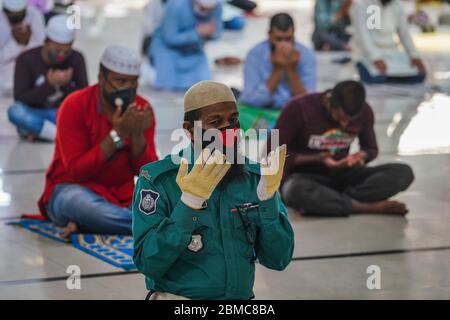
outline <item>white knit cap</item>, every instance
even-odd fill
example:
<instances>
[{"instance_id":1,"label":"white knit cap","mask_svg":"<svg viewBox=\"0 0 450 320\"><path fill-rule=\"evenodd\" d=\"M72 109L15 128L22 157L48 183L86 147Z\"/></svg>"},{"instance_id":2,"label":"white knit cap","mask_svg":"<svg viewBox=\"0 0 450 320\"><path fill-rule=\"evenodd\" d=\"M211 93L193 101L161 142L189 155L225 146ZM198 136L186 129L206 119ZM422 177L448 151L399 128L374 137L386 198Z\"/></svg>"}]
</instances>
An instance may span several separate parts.
<instances>
[{"instance_id":1,"label":"white knit cap","mask_svg":"<svg viewBox=\"0 0 450 320\"><path fill-rule=\"evenodd\" d=\"M217 6L221 1L222 0L195 0L202 6L208 8L213 8Z\"/></svg>"},{"instance_id":2,"label":"white knit cap","mask_svg":"<svg viewBox=\"0 0 450 320\"><path fill-rule=\"evenodd\" d=\"M51 18L48 22L46 30L46 34L48 39L55 42L62 44L68 44L74 42L75 33L73 29L68 26L67 22L69 18L67 15L56 15Z\"/></svg>"},{"instance_id":3,"label":"white knit cap","mask_svg":"<svg viewBox=\"0 0 450 320\"><path fill-rule=\"evenodd\" d=\"M106 68L111 71L122 74L127 75L135 76L139 76L140 70L140 59L138 54L133 50L123 46L119 45L111 45L106 48L101 58L101 64Z\"/></svg>"},{"instance_id":4,"label":"white knit cap","mask_svg":"<svg viewBox=\"0 0 450 320\"><path fill-rule=\"evenodd\" d=\"M2 3L3 8L4 8L10 11L15 12L21 11L25 9L27 4L27 1L25 0L3 0Z\"/></svg>"}]
</instances>

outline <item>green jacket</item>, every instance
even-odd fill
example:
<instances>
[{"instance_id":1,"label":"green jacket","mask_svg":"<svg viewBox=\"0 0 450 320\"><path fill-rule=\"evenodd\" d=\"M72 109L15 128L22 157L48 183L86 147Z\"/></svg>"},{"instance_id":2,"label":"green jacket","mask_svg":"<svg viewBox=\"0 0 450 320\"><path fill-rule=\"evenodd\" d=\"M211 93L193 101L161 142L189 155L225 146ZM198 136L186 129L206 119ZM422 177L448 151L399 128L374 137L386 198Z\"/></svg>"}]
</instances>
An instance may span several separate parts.
<instances>
[{"instance_id":1,"label":"green jacket","mask_svg":"<svg viewBox=\"0 0 450 320\"><path fill-rule=\"evenodd\" d=\"M282 270L288 265L292 258L294 243L293 231L287 216L287 211L278 192L270 200L258 201L256 190L260 175L259 164L246 163L244 178L230 182L226 186L219 184L208 201L206 208L199 210L191 209L180 200L181 192L176 182L178 167L169 156L161 160L145 165L142 169L134 191L132 211L133 215L134 261L138 270L145 275L148 289L180 295L192 299L249 299L253 297L253 290L255 270L255 252L259 263L271 269ZM259 204L258 208L249 209L245 215L248 219L242 220L239 212L232 212L237 205L245 203ZM254 247L250 243L246 231L250 229L250 241L254 238ZM250 221L251 225L246 230L243 221Z\"/></svg>"}]
</instances>

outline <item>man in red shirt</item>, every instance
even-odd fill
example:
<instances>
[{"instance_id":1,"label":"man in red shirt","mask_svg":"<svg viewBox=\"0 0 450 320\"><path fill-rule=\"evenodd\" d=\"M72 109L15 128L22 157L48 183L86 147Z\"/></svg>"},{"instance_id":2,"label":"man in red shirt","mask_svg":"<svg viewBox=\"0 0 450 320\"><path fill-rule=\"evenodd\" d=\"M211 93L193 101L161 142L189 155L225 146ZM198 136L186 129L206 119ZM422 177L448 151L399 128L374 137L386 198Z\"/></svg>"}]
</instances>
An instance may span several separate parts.
<instances>
[{"instance_id":1,"label":"man in red shirt","mask_svg":"<svg viewBox=\"0 0 450 320\"><path fill-rule=\"evenodd\" d=\"M136 52L121 46L109 46L101 57L99 83L73 93L65 99L58 112L56 144L53 160L47 172L44 192L38 203L41 212L47 215L56 225L65 226L65 237L74 232L84 232L114 234L131 234L131 211L130 207L134 188L134 176L138 174L141 166L157 159L154 140L155 122L152 109L148 102L136 94L140 65L140 58Z\"/></svg>"}]
</instances>

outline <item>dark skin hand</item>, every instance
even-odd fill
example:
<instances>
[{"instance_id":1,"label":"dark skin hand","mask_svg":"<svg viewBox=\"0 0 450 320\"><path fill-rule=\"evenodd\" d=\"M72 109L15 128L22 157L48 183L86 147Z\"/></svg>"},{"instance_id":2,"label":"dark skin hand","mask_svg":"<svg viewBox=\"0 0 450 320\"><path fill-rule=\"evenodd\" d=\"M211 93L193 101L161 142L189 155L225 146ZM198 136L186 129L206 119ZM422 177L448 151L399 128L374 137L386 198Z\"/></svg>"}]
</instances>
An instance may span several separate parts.
<instances>
[{"instance_id":1,"label":"dark skin hand","mask_svg":"<svg viewBox=\"0 0 450 320\"><path fill-rule=\"evenodd\" d=\"M367 153L363 151L359 151L359 152L349 155L345 158L346 160L347 167L359 167L364 166L367 158Z\"/></svg>"},{"instance_id":2,"label":"dark skin hand","mask_svg":"<svg viewBox=\"0 0 450 320\"><path fill-rule=\"evenodd\" d=\"M213 36L216 31L216 22L213 20L205 23L198 23L196 27L196 29L199 35L204 38L209 38Z\"/></svg>"},{"instance_id":3,"label":"dark skin hand","mask_svg":"<svg viewBox=\"0 0 450 320\"><path fill-rule=\"evenodd\" d=\"M310 163L322 163L327 167L331 169L337 169L342 168L364 166L367 155L363 150L336 161L333 157L333 153L329 151L325 151L323 152L309 155L305 154L297 154L295 157L295 165L302 165Z\"/></svg>"},{"instance_id":4,"label":"dark skin hand","mask_svg":"<svg viewBox=\"0 0 450 320\"><path fill-rule=\"evenodd\" d=\"M377 69L380 73L381 74L385 74L387 70L387 67L384 61L380 59L381 60L378 60L374 61L374 64Z\"/></svg>"},{"instance_id":5,"label":"dark skin hand","mask_svg":"<svg viewBox=\"0 0 450 320\"><path fill-rule=\"evenodd\" d=\"M131 150L133 158L137 158L144 152L146 147L145 130L151 127L153 115L149 107L138 108L134 102L124 111L119 107L111 106L102 95L101 98L102 105L105 113L114 130L116 130L121 139L129 138L131 141ZM109 91L137 86L138 77L119 74L111 71L106 75L107 79L104 74L99 74L99 84ZM111 137L108 133L99 144L106 158L109 159L114 155L117 150L115 145Z\"/></svg>"},{"instance_id":6,"label":"dark skin hand","mask_svg":"<svg viewBox=\"0 0 450 320\"><path fill-rule=\"evenodd\" d=\"M71 80L73 76L73 68L69 68L64 70L54 69L49 69L47 73L47 81L53 86L58 86L60 87L68 84Z\"/></svg>"},{"instance_id":7,"label":"dark skin hand","mask_svg":"<svg viewBox=\"0 0 450 320\"><path fill-rule=\"evenodd\" d=\"M426 70L425 65L424 65L422 60L418 58L414 58L410 60L412 65L417 67L418 71L422 74L425 74L426 72Z\"/></svg>"},{"instance_id":8,"label":"dark skin hand","mask_svg":"<svg viewBox=\"0 0 450 320\"><path fill-rule=\"evenodd\" d=\"M286 31L282 31L275 28L269 32L269 41L275 48L271 55L271 61L273 65L273 70L266 83L269 91L272 94L277 88L283 76L286 74L291 91L294 96L307 93L297 71L297 66L301 59L300 52L295 49L294 44L294 30L291 28Z\"/></svg>"},{"instance_id":9,"label":"dark skin hand","mask_svg":"<svg viewBox=\"0 0 450 320\"><path fill-rule=\"evenodd\" d=\"M146 146L146 139L144 134L146 130L150 128L152 123L153 117L149 104L140 109L137 106L133 105L130 110L131 114L131 118L133 122L133 128L131 134L131 138L132 156L135 158L142 154L145 150Z\"/></svg>"}]
</instances>

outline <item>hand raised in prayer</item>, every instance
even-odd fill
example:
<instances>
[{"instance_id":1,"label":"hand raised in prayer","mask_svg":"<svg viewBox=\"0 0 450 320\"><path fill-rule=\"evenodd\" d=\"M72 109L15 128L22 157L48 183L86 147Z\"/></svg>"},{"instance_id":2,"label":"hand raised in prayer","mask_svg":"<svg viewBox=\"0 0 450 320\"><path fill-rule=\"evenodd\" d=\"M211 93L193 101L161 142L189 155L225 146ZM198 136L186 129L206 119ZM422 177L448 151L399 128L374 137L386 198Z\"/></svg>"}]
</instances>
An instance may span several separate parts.
<instances>
[{"instance_id":1,"label":"hand raised in prayer","mask_svg":"<svg viewBox=\"0 0 450 320\"><path fill-rule=\"evenodd\" d=\"M73 74L73 68L67 68L69 69L61 70L56 70L56 76L61 87L62 86L66 85L72 80Z\"/></svg>"},{"instance_id":2,"label":"hand raised in prayer","mask_svg":"<svg viewBox=\"0 0 450 320\"><path fill-rule=\"evenodd\" d=\"M56 74L56 70L52 69L49 69L47 72L47 80L50 85L55 86L59 86L59 83Z\"/></svg>"},{"instance_id":3,"label":"hand raised in prayer","mask_svg":"<svg viewBox=\"0 0 450 320\"><path fill-rule=\"evenodd\" d=\"M300 54L294 47L292 43L288 42L280 42L275 45L275 49L272 55L272 62L274 66L282 69L291 68L292 66L296 66L300 58Z\"/></svg>"},{"instance_id":4,"label":"hand raised in prayer","mask_svg":"<svg viewBox=\"0 0 450 320\"><path fill-rule=\"evenodd\" d=\"M288 57L287 62L287 68L289 68L296 69L298 64L300 60L301 55L299 51L294 48L293 49Z\"/></svg>"},{"instance_id":5,"label":"hand raised in prayer","mask_svg":"<svg viewBox=\"0 0 450 320\"><path fill-rule=\"evenodd\" d=\"M272 198L276 191L279 189L283 175L287 151L287 147L284 143L283 145L278 147L273 151L271 151L267 157L261 160L260 167L261 176L257 188L257 195L259 200L263 201Z\"/></svg>"},{"instance_id":6,"label":"hand raised in prayer","mask_svg":"<svg viewBox=\"0 0 450 320\"><path fill-rule=\"evenodd\" d=\"M73 68L69 68L64 70L53 69L49 69L47 73L47 79L48 81L51 85L60 87L65 85L69 83L71 80L73 76Z\"/></svg>"},{"instance_id":7,"label":"hand raised in prayer","mask_svg":"<svg viewBox=\"0 0 450 320\"><path fill-rule=\"evenodd\" d=\"M201 209L204 202L208 200L215 189L231 167L230 163L226 161L226 157L216 149L211 155L211 151L207 148L205 148L195 162L190 172L188 172L188 161L182 157L176 179L176 182L182 192L181 201L192 209L197 210Z\"/></svg>"},{"instance_id":8,"label":"hand raised in prayer","mask_svg":"<svg viewBox=\"0 0 450 320\"><path fill-rule=\"evenodd\" d=\"M204 23L198 23L196 27L196 29L199 35L203 38L210 38L216 31L216 24L214 20L211 20L211 21Z\"/></svg>"},{"instance_id":9,"label":"hand raised in prayer","mask_svg":"<svg viewBox=\"0 0 450 320\"><path fill-rule=\"evenodd\" d=\"M112 115L111 119L111 123L113 127L121 138L126 138L130 137L133 133L135 124L135 120L133 114L133 108L131 105L123 111L122 107L116 107L116 109Z\"/></svg>"},{"instance_id":10,"label":"hand raised in prayer","mask_svg":"<svg viewBox=\"0 0 450 320\"><path fill-rule=\"evenodd\" d=\"M148 104L142 107L137 106L136 103L132 103L129 108L131 113L131 117L132 117L134 122L132 135L136 135L141 134L152 126L153 118L153 114L149 105Z\"/></svg>"}]
</instances>

